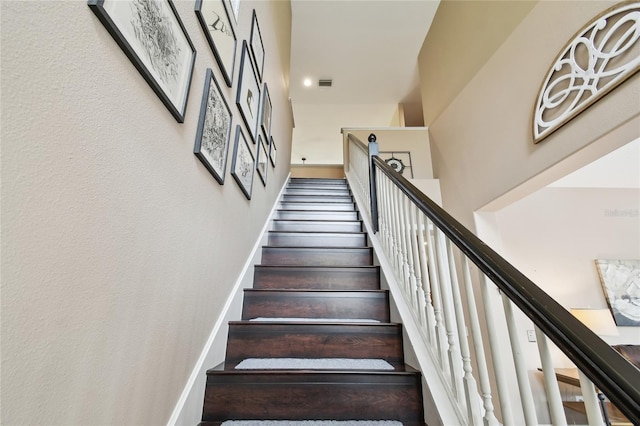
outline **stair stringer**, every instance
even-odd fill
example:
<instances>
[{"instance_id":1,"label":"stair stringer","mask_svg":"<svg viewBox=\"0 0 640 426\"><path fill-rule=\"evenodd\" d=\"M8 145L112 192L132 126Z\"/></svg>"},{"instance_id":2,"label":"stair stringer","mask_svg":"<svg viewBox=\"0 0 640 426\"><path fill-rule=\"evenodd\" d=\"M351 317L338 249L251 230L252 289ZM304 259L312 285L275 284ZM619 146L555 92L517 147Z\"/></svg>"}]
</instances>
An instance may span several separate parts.
<instances>
[{"instance_id":1,"label":"stair stringer","mask_svg":"<svg viewBox=\"0 0 640 426\"><path fill-rule=\"evenodd\" d=\"M261 264L261 248L267 241L273 218L290 178L290 173L285 180L260 233L240 272L232 290L226 300L223 308L216 319L211 332L191 373L167 423L167 426L200 424L202 415L202 406L206 385L206 373L210 366L222 363L225 358L229 325L229 321L235 321L241 319L244 288L253 288L253 278L254 266Z\"/></svg>"},{"instance_id":2,"label":"stair stringer","mask_svg":"<svg viewBox=\"0 0 640 426\"><path fill-rule=\"evenodd\" d=\"M397 310L404 328L409 343L419 366L412 366L422 372L423 388L423 396L425 400L425 423L431 426L442 425L469 425L468 421L456 402L455 397L450 391L445 378L429 346L419 323L405 300L401 285L396 279L391 263L384 253L382 244L373 229L370 218L365 212L370 211L365 202L361 197L359 191L352 191L355 200L361 215L374 255L374 260L380 265L381 278L389 288L391 299ZM345 174L349 183L354 181L349 178L351 174L348 170Z\"/></svg>"}]
</instances>

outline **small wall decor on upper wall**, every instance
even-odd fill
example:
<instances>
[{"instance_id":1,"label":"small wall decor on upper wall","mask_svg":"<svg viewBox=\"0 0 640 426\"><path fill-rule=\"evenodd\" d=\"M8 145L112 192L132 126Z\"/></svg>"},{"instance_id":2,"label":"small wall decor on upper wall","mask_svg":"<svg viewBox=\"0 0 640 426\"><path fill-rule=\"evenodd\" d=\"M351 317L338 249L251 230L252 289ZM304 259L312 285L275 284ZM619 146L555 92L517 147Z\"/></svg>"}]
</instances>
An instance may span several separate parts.
<instances>
[{"instance_id":1,"label":"small wall decor on upper wall","mask_svg":"<svg viewBox=\"0 0 640 426\"><path fill-rule=\"evenodd\" d=\"M248 200L251 200L252 187L254 175L256 168L254 156L250 147L243 133L240 125L237 125L231 169L231 174Z\"/></svg>"},{"instance_id":2,"label":"small wall decor on upper wall","mask_svg":"<svg viewBox=\"0 0 640 426\"><path fill-rule=\"evenodd\" d=\"M605 11L591 21L572 38L556 58L542 85L535 108L533 124L534 142L538 143L623 82L640 69L640 2L624 2Z\"/></svg>"},{"instance_id":3,"label":"small wall decor on upper wall","mask_svg":"<svg viewBox=\"0 0 640 426\"><path fill-rule=\"evenodd\" d=\"M236 48L237 43L235 33L230 21L228 8L223 0L196 0L195 12L204 31L207 40L214 54L216 60L223 74L227 86L231 88L233 79Z\"/></svg>"},{"instance_id":4,"label":"small wall decor on upper wall","mask_svg":"<svg viewBox=\"0 0 640 426\"><path fill-rule=\"evenodd\" d=\"M267 165L269 160L268 159L268 150L263 139L261 134L258 135L257 150L257 163L256 167L257 167L258 174L264 186L266 186L267 178L267 173L268 169Z\"/></svg>"},{"instance_id":5,"label":"small wall decor on upper wall","mask_svg":"<svg viewBox=\"0 0 640 426\"><path fill-rule=\"evenodd\" d=\"M269 95L267 83L265 82L263 86L262 98L261 117L260 122L262 131L265 138L265 142L269 140L271 128L272 106L271 100Z\"/></svg>"},{"instance_id":6,"label":"small wall decor on upper wall","mask_svg":"<svg viewBox=\"0 0 640 426\"><path fill-rule=\"evenodd\" d=\"M263 78L264 63L265 57L264 47L261 34L256 12L254 8L253 12L250 38L250 42L251 52L253 56L259 80L262 82Z\"/></svg>"},{"instance_id":7,"label":"small wall decor on upper wall","mask_svg":"<svg viewBox=\"0 0 640 426\"><path fill-rule=\"evenodd\" d=\"M88 0L88 5L141 74L179 123L184 122L188 96L196 54L195 49L171 0Z\"/></svg>"},{"instance_id":8,"label":"small wall decor on upper wall","mask_svg":"<svg viewBox=\"0 0 640 426\"><path fill-rule=\"evenodd\" d=\"M273 137L270 136L269 153L270 163L271 161L272 167L274 167L275 169L277 157L277 150Z\"/></svg>"},{"instance_id":9,"label":"small wall decor on upper wall","mask_svg":"<svg viewBox=\"0 0 640 426\"><path fill-rule=\"evenodd\" d=\"M256 143L257 138L260 108L260 89L258 80L251 59L246 41L243 42L240 64L240 71L236 97L236 103L249 132L253 143Z\"/></svg>"}]
</instances>

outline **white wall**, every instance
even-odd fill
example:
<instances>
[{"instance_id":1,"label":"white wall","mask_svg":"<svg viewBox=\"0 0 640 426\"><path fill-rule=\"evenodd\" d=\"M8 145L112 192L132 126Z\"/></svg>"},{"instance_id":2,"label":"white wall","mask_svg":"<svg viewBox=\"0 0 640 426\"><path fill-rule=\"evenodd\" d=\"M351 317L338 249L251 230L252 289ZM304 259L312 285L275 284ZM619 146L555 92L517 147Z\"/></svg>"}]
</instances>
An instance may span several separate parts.
<instances>
[{"instance_id":1,"label":"white wall","mask_svg":"<svg viewBox=\"0 0 640 426\"><path fill-rule=\"evenodd\" d=\"M293 142L291 158L292 164L302 164L302 157L306 158L305 164L343 164L341 128L346 127L384 127L398 125L398 104L293 104L296 128L293 133Z\"/></svg>"},{"instance_id":2,"label":"white wall","mask_svg":"<svg viewBox=\"0 0 640 426\"><path fill-rule=\"evenodd\" d=\"M259 234L288 172L292 127L287 103L291 15L289 2L271 1L242 2L238 41L249 37L252 8L258 11L266 55L265 73L273 105L273 134L278 147L278 169L270 169L266 189L256 177L251 201L246 200L227 170L225 184L220 186L192 153L206 68L212 67L234 114L234 125L241 122L233 90L226 87L194 13L192 0L174 2L198 53L184 124L177 123L83 1L1 2L2 30L2 371L2 425L45 424L162 424L167 422L221 310Z\"/></svg>"},{"instance_id":3,"label":"white wall","mask_svg":"<svg viewBox=\"0 0 640 426\"><path fill-rule=\"evenodd\" d=\"M594 261L598 259L640 259L640 222L637 213L640 202L640 189L566 188L546 188L495 213L497 228L503 243L504 256L527 276L567 309L574 308L608 308ZM618 327L619 336L602 338L611 343L640 344L640 327ZM630 212L630 215L611 215L614 210Z\"/></svg>"}]
</instances>

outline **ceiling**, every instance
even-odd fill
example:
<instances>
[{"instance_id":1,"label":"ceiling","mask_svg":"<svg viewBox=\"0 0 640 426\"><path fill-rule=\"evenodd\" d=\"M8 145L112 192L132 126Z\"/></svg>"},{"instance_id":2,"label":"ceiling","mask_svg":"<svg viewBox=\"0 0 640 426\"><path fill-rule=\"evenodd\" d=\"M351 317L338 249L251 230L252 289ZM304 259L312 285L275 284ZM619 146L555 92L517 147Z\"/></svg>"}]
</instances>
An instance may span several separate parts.
<instances>
[{"instance_id":1,"label":"ceiling","mask_svg":"<svg viewBox=\"0 0 640 426\"><path fill-rule=\"evenodd\" d=\"M342 154L340 128L345 127L371 126L376 127L389 126L393 121L399 103L420 103L420 94L417 67L417 57L439 3L434 0L292 0L292 31L290 93L295 123L291 163L300 163L302 155L309 159L306 163L342 163ZM332 79L333 87L318 87L318 79ZM314 83L309 88L303 85L304 78L310 78Z\"/></svg>"}]
</instances>

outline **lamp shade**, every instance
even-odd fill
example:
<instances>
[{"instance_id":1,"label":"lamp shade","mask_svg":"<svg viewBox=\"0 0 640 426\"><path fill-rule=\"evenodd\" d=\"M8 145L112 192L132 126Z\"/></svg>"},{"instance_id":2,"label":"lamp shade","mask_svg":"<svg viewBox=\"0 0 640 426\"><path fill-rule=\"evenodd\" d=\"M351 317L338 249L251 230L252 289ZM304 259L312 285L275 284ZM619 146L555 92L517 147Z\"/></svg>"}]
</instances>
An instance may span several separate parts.
<instances>
[{"instance_id":1,"label":"lamp shade","mask_svg":"<svg viewBox=\"0 0 640 426\"><path fill-rule=\"evenodd\" d=\"M571 313L596 334L600 336L615 336L619 334L618 330L613 320L613 317L608 309L573 308L571 308Z\"/></svg>"}]
</instances>

